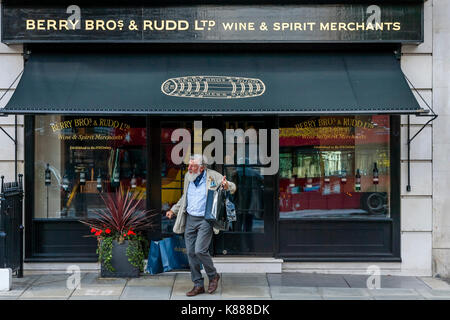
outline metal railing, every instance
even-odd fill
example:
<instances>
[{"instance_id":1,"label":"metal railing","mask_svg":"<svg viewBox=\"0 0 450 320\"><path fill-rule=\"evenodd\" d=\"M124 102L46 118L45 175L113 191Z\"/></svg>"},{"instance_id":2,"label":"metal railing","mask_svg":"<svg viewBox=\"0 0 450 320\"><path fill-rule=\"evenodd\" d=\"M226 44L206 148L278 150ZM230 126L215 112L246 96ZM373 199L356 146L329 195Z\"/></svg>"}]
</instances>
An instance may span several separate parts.
<instances>
[{"instance_id":1,"label":"metal railing","mask_svg":"<svg viewBox=\"0 0 450 320\"><path fill-rule=\"evenodd\" d=\"M23 277L23 233L24 231L22 214L23 202L23 175L19 174L19 181L4 183L4 176L1 176L0 210L0 268L11 268L16 273L19 278Z\"/></svg>"}]
</instances>

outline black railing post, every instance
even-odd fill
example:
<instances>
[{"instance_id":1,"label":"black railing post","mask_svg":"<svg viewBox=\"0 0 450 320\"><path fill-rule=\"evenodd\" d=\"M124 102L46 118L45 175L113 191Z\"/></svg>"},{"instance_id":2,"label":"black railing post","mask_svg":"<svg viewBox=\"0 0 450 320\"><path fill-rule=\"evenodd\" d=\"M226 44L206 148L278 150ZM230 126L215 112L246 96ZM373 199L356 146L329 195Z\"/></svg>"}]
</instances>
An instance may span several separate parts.
<instances>
[{"instance_id":1,"label":"black railing post","mask_svg":"<svg viewBox=\"0 0 450 320\"><path fill-rule=\"evenodd\" d=\"M2 255L0 263L1 268L6 268L7 266L7 257L6 253L7 249L6 236L7 236L5 228L5 219L4 214L5 204L6 206L3 190L4 176L1 176L1 183L0 204L0 240L2 244Z\"/></svg>"},{"instance_id":2,"label":"black railing post","mask_svg":"<svg viewBox=\"0 0 450 320\"><path fill-rule=\"evenodd\" d=\"M17 274L18 279L23 277L23 240L24 230L24 226L21 224L19 228L19 249L20 255L19 266Z\"/></svg>"},{"instance_id":3,"label":"black railing post","mask_svg":"<svg viewBox=\"0 0 450 320\"><path fill-rule=\"evenodd\" d=\"M24 230L22 214L23 212L23 174L19 174L19 181L18 185L19 191L19 211L20 220L19 233L19 246L20 257L18 273L17 275L19 279L23 277L23 262L24 254L23 250L24 240Z\"/></svg>"}]
</instances>

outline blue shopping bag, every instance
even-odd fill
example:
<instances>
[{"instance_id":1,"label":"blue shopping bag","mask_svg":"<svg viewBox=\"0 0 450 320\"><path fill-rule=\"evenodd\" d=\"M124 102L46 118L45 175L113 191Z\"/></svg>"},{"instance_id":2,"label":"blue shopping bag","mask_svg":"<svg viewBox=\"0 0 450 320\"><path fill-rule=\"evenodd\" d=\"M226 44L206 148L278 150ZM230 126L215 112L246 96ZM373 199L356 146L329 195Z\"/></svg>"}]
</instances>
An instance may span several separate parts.
<instances>
[{"instance_id":1,"label":"blue shopping bag","mask_svg":"<svg viewBox=\"0 0 450 320\"><path fill-rule=\"evenodd\" d=\"M161 273L164 271L162 263L160 247L162 240L160 241L153 241L153 239L150 243L150 247L148 257L147 270L150 274L154 274Z\"/></svg>"},{"instance_id":2,"label":"blue shopping bag","mask_svg":"<svg viewBox=\"0 0 450 320\"><path fill-rule=\"evenodd\" d=\"M173 270L178 270L189 269L189 265L188 258L186 252L185 242L183 237L179 235L174 235L160 241L160 248L162 264L164 272L167 272Z\"/></svg>"}]
</instances>

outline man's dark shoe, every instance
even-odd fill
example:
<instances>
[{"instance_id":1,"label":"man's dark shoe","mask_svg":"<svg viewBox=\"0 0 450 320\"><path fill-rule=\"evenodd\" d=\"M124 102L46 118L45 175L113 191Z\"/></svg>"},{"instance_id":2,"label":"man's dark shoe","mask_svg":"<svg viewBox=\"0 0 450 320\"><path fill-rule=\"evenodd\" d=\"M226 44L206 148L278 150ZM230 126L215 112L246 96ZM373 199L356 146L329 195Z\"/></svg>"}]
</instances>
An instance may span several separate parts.
<instances>
[{"instance_id":1,"label":"man's dark shoe","mask_svg":"<svg viewBox=\"0 0 450 320\"><path fill-rule=\"evenodd\" d=\"M215 277L209 281L208 292L209 293L211 294L217 289L219 280L220 279L220 275L217 273Z\"/></svg>"},{"instance_id":2,"label":"man's dark shoe","mask_svg":"<svg viewBox=\"0 0 450 320\"><path fill-rule=\"evenodd\" d=\"M185 294L188 296L195 296L202 293L205 293L205 291L204 287L197 286L193 286L195 287L190 291Z\"/></svg>"}]
</instances>

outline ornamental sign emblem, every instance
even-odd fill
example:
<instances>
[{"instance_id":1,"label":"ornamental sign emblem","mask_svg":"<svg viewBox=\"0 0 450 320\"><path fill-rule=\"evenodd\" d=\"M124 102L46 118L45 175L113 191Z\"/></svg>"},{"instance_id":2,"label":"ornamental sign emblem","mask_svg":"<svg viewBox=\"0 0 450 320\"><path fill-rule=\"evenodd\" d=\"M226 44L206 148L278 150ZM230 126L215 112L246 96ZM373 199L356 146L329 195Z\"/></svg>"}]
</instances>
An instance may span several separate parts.
<instances>
[{"instance_id":1,"label":"ornamental sign emblem","mask_svg":"<svg viewBox=\"0 0 450 320\"><path fill-rule=\"evenodd\" d=\"M264 93L266 88L264 83L260 79L254 78L227 76L183 76L185 77L170 78L163 82L161 86L161 91L168 96L180 97L197 98L233 99L234 98L248 98L260 96Z\"/></svg>"}]
</instances>

